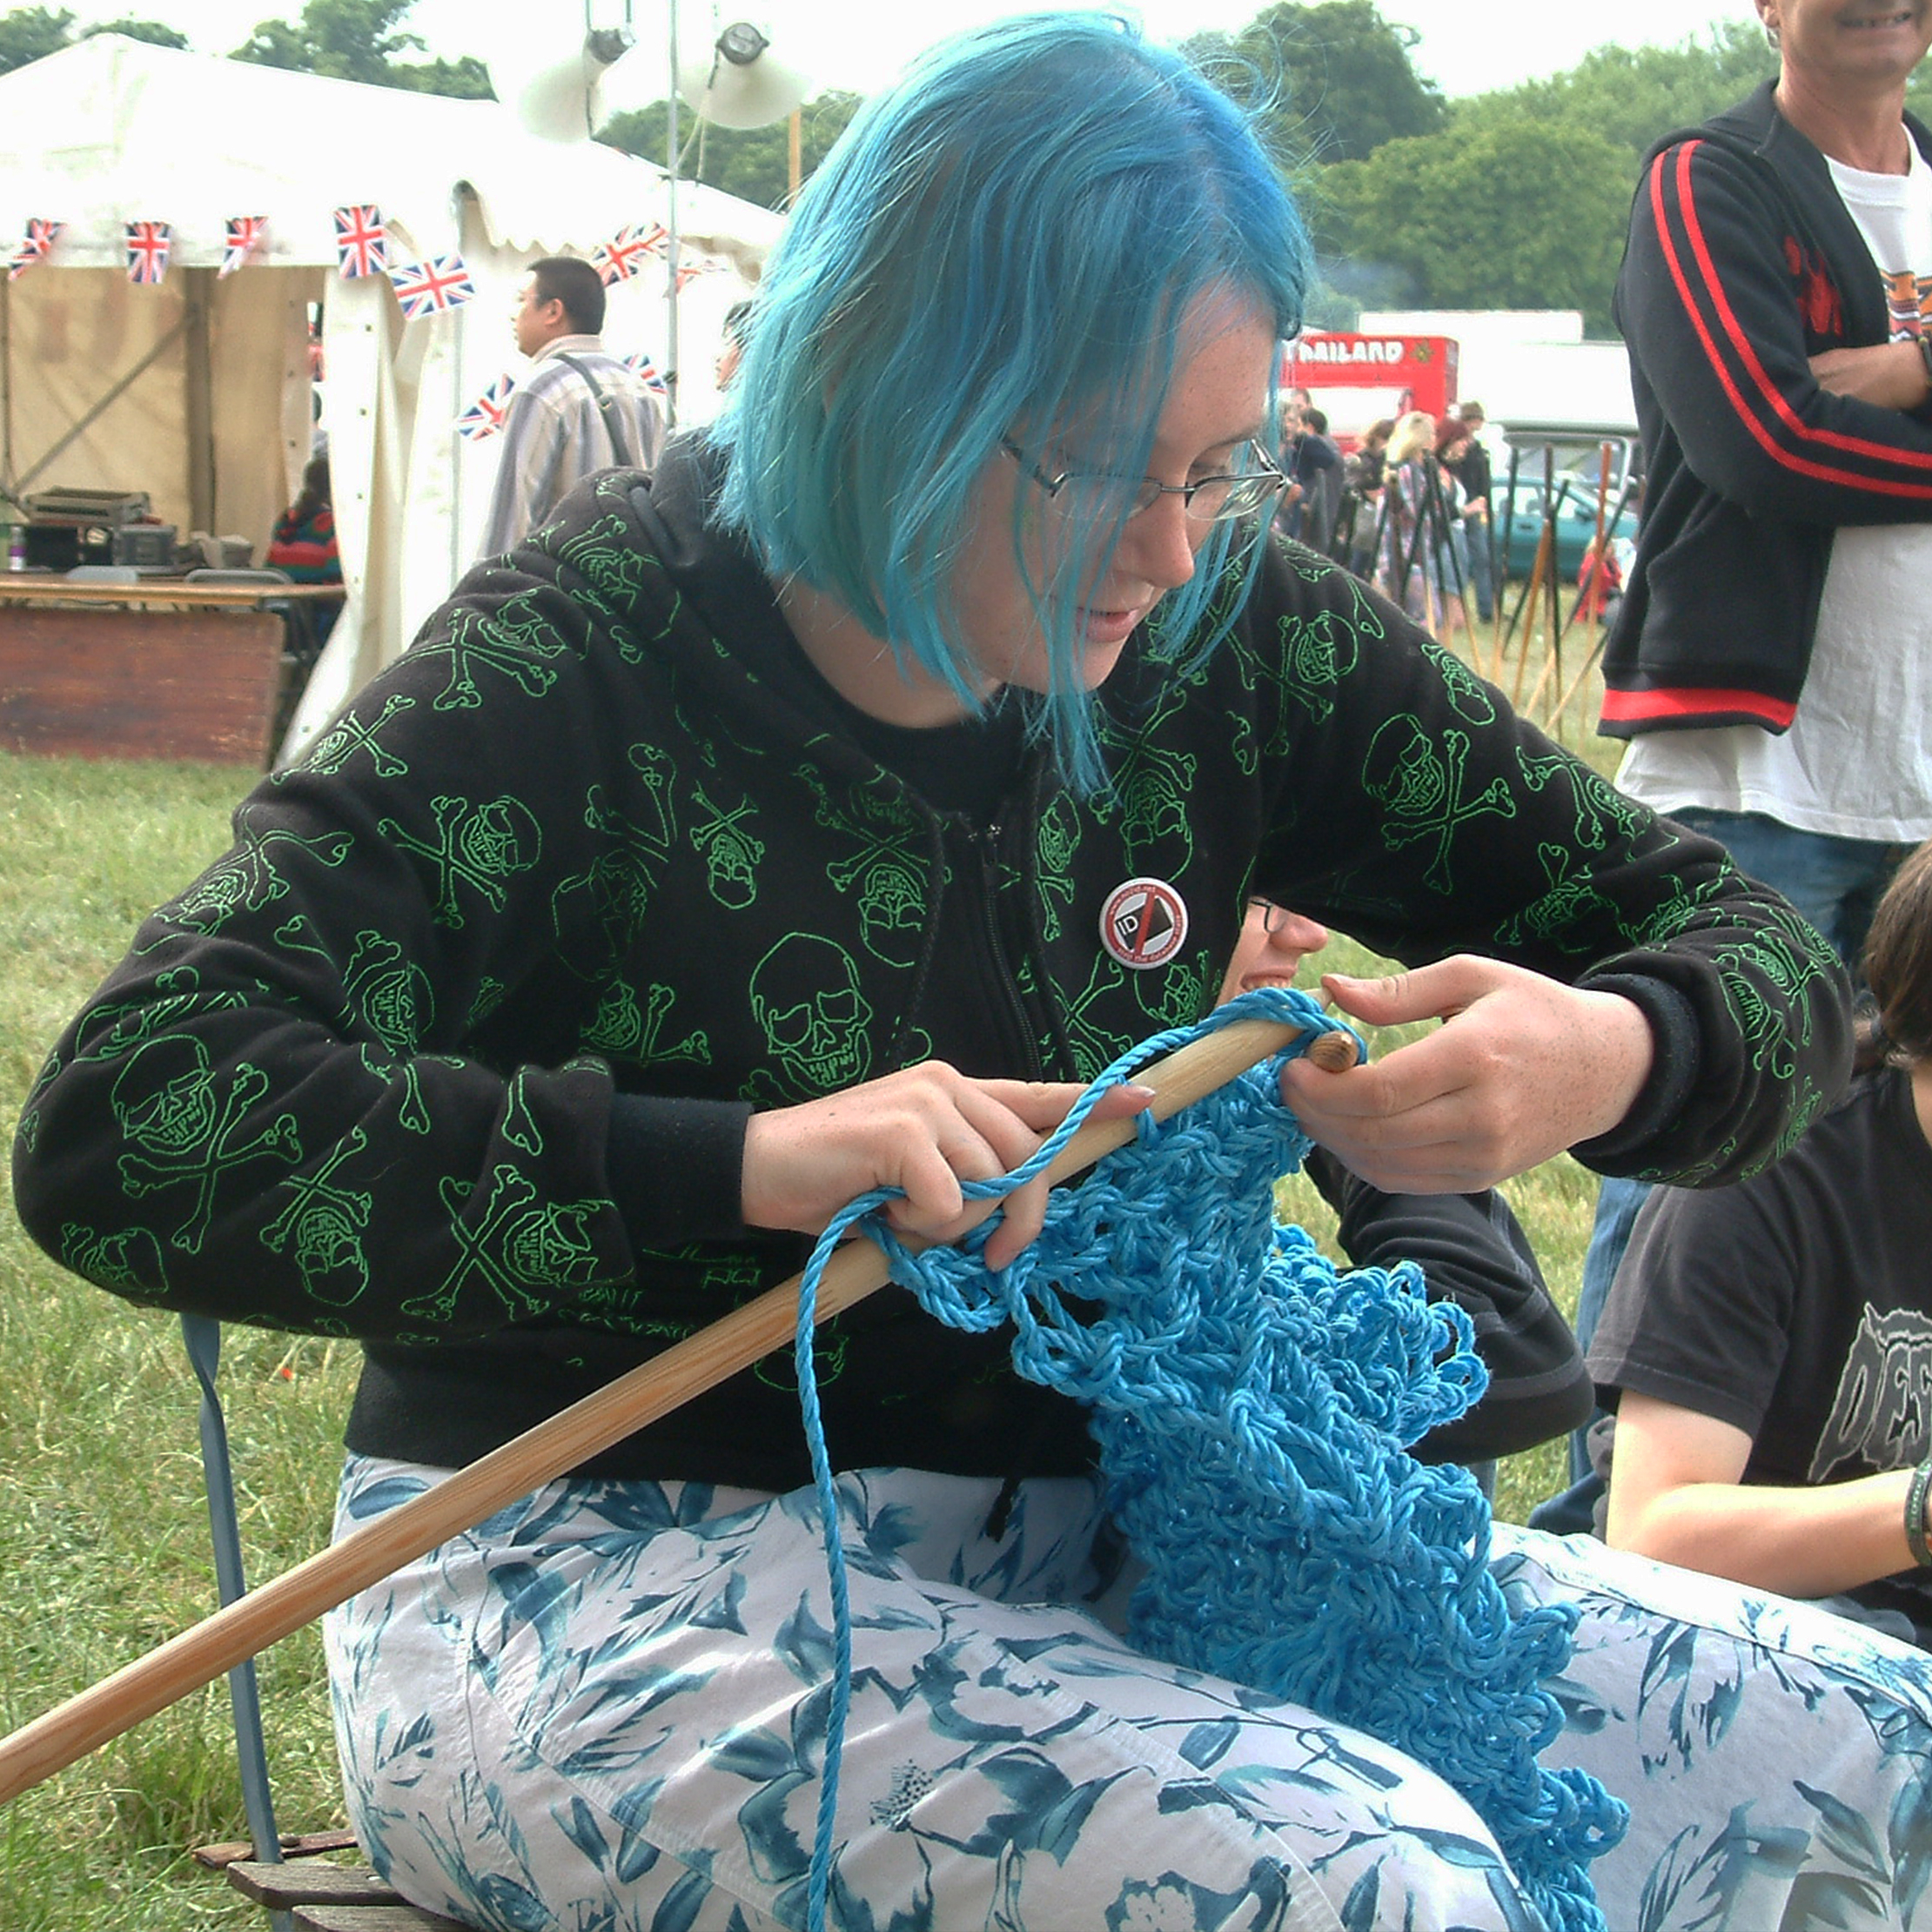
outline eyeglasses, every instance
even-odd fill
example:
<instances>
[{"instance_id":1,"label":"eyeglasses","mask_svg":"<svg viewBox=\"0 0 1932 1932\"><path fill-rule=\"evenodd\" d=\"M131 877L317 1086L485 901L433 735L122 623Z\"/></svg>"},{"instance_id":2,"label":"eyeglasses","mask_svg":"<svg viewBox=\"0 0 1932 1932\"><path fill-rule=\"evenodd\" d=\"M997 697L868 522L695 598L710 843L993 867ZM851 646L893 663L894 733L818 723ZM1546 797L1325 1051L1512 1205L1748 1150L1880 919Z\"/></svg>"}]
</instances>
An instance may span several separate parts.
<instances>
[{"instance_id":1,"label":"eyeglasses","mask_svg":"<svg viewBox=\"0 0 1932 1932\"><path fill-rule=\"evenodd\" d=\"M1167 493L1181 496L1186 515L1196 523L1211 524L1240 518L1265 509L1286 486L1287 479L1257 446L1250 443L1249 451L1261 467L1251 471L1209 476L1187 484L1170 486L1146 477L1131 485L1125 508L1129 516L1143 514ZM1051 473L1030 460L1010 438L1001 437L1000 446L1048 497L1070 512L1097 512L1117 494L1127 480L1108 472L1068 469Z\"/></svg>"},{"instance_id":2,"label":"eyeglasses","mask_svg":"<svg viewBox=\"0 0 1932 1932\"><path fill-rule=\"evenodd\" d=\"M1289 909L1266 899L1257 897L1249 899L1248 907L1251 912L1259 912L1263 930L1271 935L1281 929L1290 915Z\"/></svg>"}]
</instances>

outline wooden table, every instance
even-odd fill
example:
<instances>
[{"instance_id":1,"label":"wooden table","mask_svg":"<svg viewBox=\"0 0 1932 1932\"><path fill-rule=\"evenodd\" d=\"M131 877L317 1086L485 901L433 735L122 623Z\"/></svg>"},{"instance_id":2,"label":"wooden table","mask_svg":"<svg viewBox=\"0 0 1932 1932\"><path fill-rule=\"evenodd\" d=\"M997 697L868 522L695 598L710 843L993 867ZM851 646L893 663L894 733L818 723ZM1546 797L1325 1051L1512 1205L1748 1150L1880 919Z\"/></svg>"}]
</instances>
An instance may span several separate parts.
<instances>
[{"instance_id":1,"label":"wooden table","mask_svg":"<svg viewBox=\"0 0 1932 1932\"><path fill-rule=\"evenodd\" d=\"M219 583L151 578L131 584L71 580L55 574L0 573L0 748L27 754L198 760L265 768L274 753L272 738L283 675L285 624L279 613L262 608L265 600L329 600L340 597L334 587Z\"/></svg>"}]
</instances>

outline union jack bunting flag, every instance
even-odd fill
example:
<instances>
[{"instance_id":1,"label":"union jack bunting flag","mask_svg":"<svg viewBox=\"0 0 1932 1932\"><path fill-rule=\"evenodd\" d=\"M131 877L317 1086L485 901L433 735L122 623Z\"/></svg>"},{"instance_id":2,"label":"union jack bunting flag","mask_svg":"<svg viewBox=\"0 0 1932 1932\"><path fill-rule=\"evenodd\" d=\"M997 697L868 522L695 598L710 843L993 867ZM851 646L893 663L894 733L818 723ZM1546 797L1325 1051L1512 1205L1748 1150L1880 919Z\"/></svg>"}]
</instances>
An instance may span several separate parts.
<instances>
[{"instance_id":1,"label":"union jack bunting flag","mask_svg":"<svg viewBox=\"0 0 1932 1932\"><path fill-rule=\"evenodd\" d=\"M501 431L509 397L515 385L515 377L506 372L500 376L458 417L455 426L460 433L469 439L480 440Z\"/></svg>"},{"instance_id":2,"label":"union jack bunting flag","mask_svg":"<svg viewBox=\"0 0 1932 1932\"><path fill-rule=\"evenodd\" d=\"M30 218L26 222L24 237L9 260L8 270L9 279L16 279L49 253L62 231L64 225L57 220Z\"/></svg>"},{"instance_id":3,"label":"union jack bunting flag","mask_svg":"<svg viewBox=\"0 0 1932 1932\"><path fill-rule=\"evenodd\" d=\"M647 259L663 256L669 231L661 225L627 225L614 238L597 245L591 260L607 286L638 275Z\"/></svg>"},{"instance_id":4,"label":"union jack bunting flag","mask_svg":"<svg viewBox=\"0 0 1932 1932\"><path fill-rule=\"evenodd\" d=\"M647 387L661 392L667 393L667 384L648 353L641 352L621 359L626 367L631 370Z\"/></svg>"},{"instance_id":5,"label":"union jack bunting flag","mask_svg":"<svg viewBox=\"0 0 1932 1932\"><path fill-rule=\"evenodd\" d=\"M126 272L129 281L140 285L160 285L164 279L171 251L171 225L164 222L146 221L129 221L124 224L126 253Z\"/></svg>"},{"instance_id":6,"label":"union jack bunting flag","mask_svg":"<svg viewBox=\"0 0 1932 1932\"><path fill-rule=\"evenodd\" d=\"M337 207L333 212L339 272L345 280L361 278L380 273L386 266L386 238L379 207L375 205L352 205Z\"/></svg>"},{"instance_id":7,"label":"union jack bunting flag","mask_svg":"<svg viewBox=\"0 0 1932 1932\"><path fill-rule=\"evenodd\" d=\"M224 252L218 278L228 277L239 270L251 255L260 252L266 241L267 218L265 215L226 218Z\"/></svg>"},{"instance_id":8,"label":"union jack bunting flag","mask_svg":"<svg viewBox=\"0 0 1932 1932\"><path fill-rule=\"evenodd\" d=\"M675 272L675 289L680 292L693 280L709 272L705 265L680 265Z\"/></svg>"},{"instance_id":9,"label":"union jack bunting flag","mask_svg":"<svg viewBox=\"0 0 1932 1932\"><path fill-rule=\"evenodd\" d=\"M386 270L406 319L414 320L456 308L473 298L477 291L460 255L453 254Z\"/></svg>"}]
</instances>

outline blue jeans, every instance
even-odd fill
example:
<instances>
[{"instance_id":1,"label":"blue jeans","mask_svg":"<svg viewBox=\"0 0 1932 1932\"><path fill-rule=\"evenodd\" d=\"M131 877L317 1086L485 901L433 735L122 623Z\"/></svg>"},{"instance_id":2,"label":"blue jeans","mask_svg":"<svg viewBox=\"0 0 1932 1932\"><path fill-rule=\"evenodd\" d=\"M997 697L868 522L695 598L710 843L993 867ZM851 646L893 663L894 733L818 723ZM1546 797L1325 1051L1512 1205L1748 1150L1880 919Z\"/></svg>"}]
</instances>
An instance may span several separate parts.
<instances>
[{"instance_id":1,"label":"blue jeans","mask_svg":"<svg viewBox=\"0 0 1932 1932\"><path fill-rule=\"evenodd\" d=\"M1680 824L1724 843L1740 869L1784 895L1855 971L1878 898L1911 847L1883 842L1852 840L1796 829L1761 815L1687 808L1674 815ZM1575 1329L1587 1351L1649 1184L1607 1177L1600 1184L1594 1224L1583 1266ZM1573 1433L1568 1445L1568 1487L1531 1512L1531 1526L1560 1534L1588 1532L1605 1485L1591 1468L1586 1445L1588 1426Z\"/></svg>"},{"instance_id":2,"label":"blue jeans","mask_svg":"<svg viewBox=\"0 0 1932 1932\"><path fill-rule=\"evenodd\" d=\"M1600 1182L1593 1231L1582 1266L1579 1301L1573 1325L1580 1346L1587 1352L1640 1207L1651 1191L1649 1183L1606 1176ZM1572 1432L1567 1443L1567 1487L1536 1506L1529 1515L1530 1526L1558 1535L1593 1533L1595 1507L1606 1491L1604 1482L1593 1470L1586 1446L1589 1429L1604 1412L1599 1409L1585 1425Z\"/></svg>"},{"instance_id":3,"label":"blue jeans","mask_svg":"<svg viewBox=\"0 0 1932 1932\"><path fill-rule=\"evenodd\" d=\"M1493 619L1495 594L1491 551L1492 533L1488 521L1470 519L1466 525L1468 560L1468 581L1478 618L1486 624Z\"/></svg>"},{"instance_id":4,"label":"blue jeans","mask_svg":"<svg viewBox=\"0 0 1932 1932\"><path fill-rule=\"evenodd\" d=\"M1687 808L1674 815L1679 823L1725 844L1741 870L1779 891L1815 927L1856 976L1858 962L1878 899L1912 846L1885 842L1849 839L1796 829L1762 815Z\"/></svg>"}]
</instances>

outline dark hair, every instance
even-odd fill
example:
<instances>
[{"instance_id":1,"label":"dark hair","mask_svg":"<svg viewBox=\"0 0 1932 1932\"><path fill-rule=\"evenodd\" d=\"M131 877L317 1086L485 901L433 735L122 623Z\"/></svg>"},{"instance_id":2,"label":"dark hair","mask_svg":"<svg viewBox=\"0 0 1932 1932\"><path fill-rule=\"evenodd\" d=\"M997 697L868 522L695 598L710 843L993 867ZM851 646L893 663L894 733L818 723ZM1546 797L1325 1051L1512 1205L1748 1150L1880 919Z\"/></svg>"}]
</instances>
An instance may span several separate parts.
<instances>
[{"instance_id":1,"label":"dark hair","mask_svg":"<svg viewBox=\"0 0 1932 1932\"><path fill-rule=\"evenodd\" d=\"M1932 840L1921 846L1902 863L1878 903L1864 946L1863 973L1877 1008L1876 1018L1862 1025L1856 1060L1859 1071L1884 1063L1903 1063L1932 1058Z\"/></svg>"},{"instance_id":2,"label":"dark hair","mask_svg":"<svg viewBox=\"0 0 1932 1932\"><path fill-rule=\"evenodd\" d=\"M587 260L568 257L543 258L530 265L539 302L560 301L574 333L600 334L606 312L606 292L600 277Z\"/></svg>"},{"instance_id":3,"label":"dark hair","mask_svg":"<svg viewBox=\"0 0 1932 1932\"><path fill-rule=\"evenodd\" d=\"M745 298L732 304L726 312L722 321L722 333L724 338L742 346L753 306L752 299Z\"/></svg>"},{"instance_id":4,"label":"dark hair","mask_svg":"<svg viewBox=\"0 0 1932 1932\"><path fill-rule=\"evenodd\" d=\"M287 513L288 520L295 524L305 521L319 510L331 505L332 498L329 460L325 453L312 455L304 470L300 493Z\"/></svg>"},{"instance_id":5,"label":"dark hair","mask_svg":"<svg viewBox=\"0 0 1932 1932\"><path fill-rule=\"evenodd\" d=\"M1311 406L1304 412L1304 420L1309 428L1317 434L1326 435L1329 425L1327 415L1318 408Z\"/></svg>"}]
</instances>

